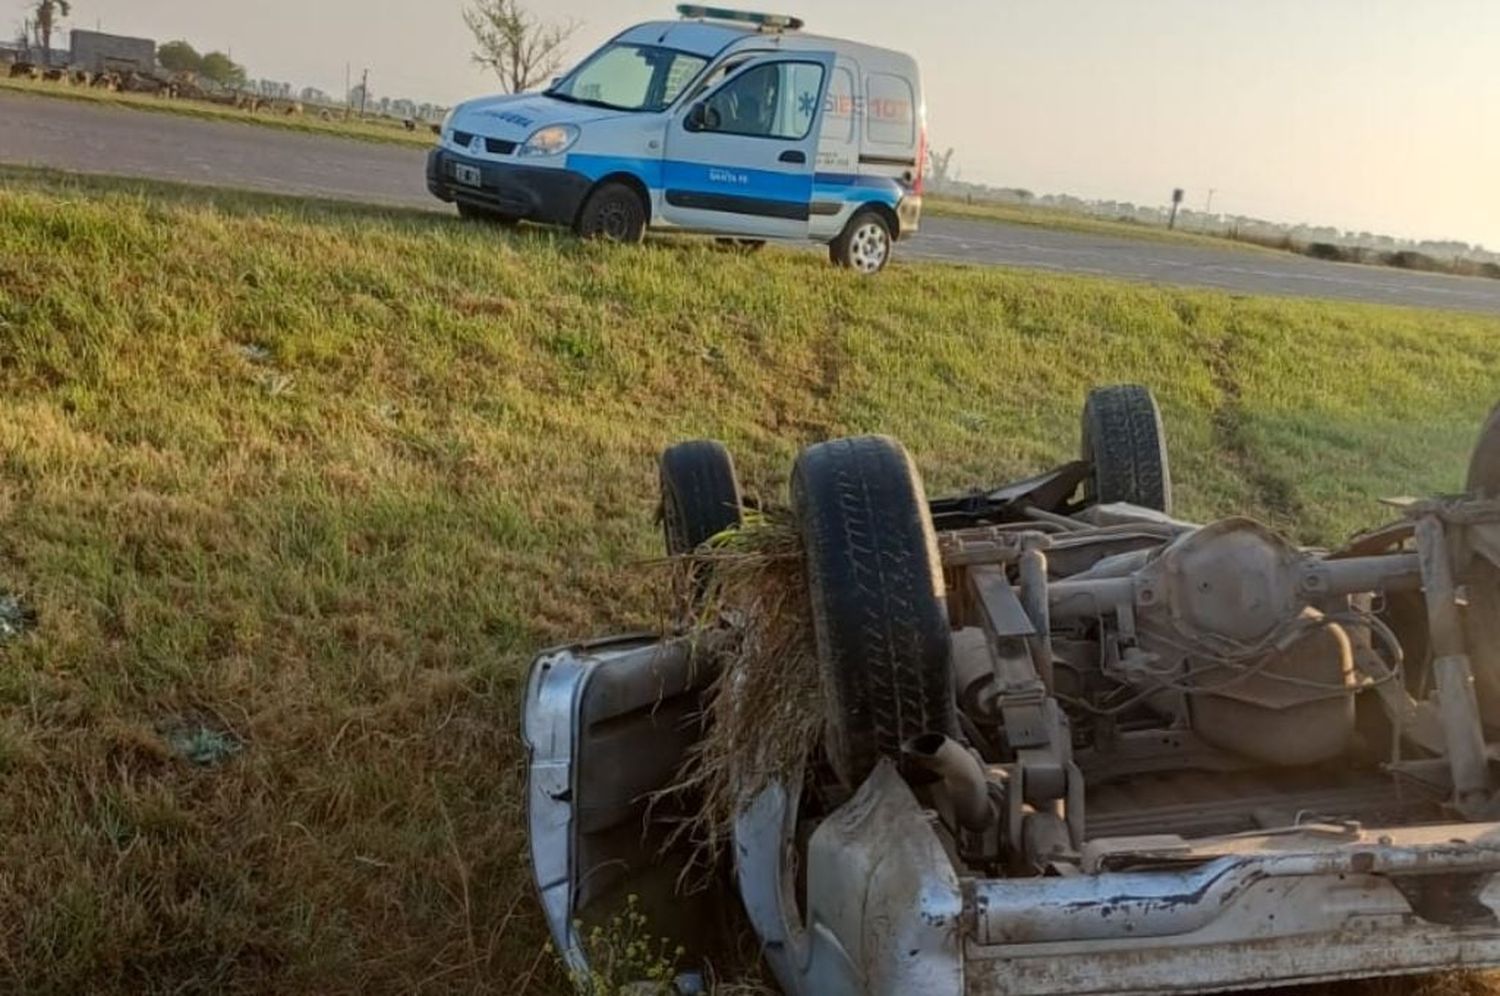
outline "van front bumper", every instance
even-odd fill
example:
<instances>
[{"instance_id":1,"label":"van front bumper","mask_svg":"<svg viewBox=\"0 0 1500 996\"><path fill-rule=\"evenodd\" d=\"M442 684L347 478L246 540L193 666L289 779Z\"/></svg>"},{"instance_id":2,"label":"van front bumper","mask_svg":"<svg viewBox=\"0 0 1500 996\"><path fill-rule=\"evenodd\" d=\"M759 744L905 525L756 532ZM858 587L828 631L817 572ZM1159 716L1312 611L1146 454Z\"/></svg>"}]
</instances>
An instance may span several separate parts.
<instances>
[{"instance_id":1,"label":"van front bumper","mask_svg":"<svg viewBox=\"0 0 1500 996\"><path fill-rule=\"evenodd\" d=\"M429 150L426 168L427 187L434 196L446 202L460 202L516 218L548 224L572 225L592 184L587 176L567 169L516 165L466 157L441 148ZM454 165L463 165L479 170L482 183L477 187L460 183L455 178Z\"/></svg>"}]
</instances>

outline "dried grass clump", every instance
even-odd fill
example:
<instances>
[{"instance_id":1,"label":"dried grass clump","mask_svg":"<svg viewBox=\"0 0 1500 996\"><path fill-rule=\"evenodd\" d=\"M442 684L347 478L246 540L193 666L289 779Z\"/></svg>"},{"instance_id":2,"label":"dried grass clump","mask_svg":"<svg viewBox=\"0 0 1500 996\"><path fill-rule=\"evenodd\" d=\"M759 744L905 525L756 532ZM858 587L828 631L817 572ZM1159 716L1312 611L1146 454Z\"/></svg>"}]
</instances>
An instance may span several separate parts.
<instances>
[{"instance_id":1,"label":"dried grass clump","mask_svg":"<svg viewBox=\"0 0 1500 996\"><path fill-rule=\"evenodd\" d=\"M666 793L698 799L698 806L674 836L674 842L686 836L711 868L729 840L737 809L773 780L800 781L808 761L821 743L823 731L823 697L805 577L801 540L790 512L772 510L747 514L744 526L714 539L677 563L680 618L690 619L690 631L717 637L715 652L721 671L706 695L706 733L689 754L677 782Z\"/></svg>"}]
</instances>

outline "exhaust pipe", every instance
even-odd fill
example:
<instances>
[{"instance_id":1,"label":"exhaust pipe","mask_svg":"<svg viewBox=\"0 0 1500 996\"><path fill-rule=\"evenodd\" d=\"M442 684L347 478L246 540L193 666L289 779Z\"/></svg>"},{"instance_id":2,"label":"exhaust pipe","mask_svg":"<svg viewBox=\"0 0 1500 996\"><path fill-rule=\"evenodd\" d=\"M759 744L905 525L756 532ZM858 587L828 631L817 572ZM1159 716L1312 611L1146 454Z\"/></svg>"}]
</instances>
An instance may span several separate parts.
<instances>
[{"instance_id":1,"label":"exhaust pipe","mask_svg":"<svg viewBox=\"0 0 1500 996\"><path fill-rule=\"evenodd\" d=\"M938 777L942 793L952 805L959 824L966 829L978 832L984 831L993 823L995 815L990 799L988 783L980 764L971 753L949 737L939 733L927 733L914 738L905 745L905 756L917 767Z\"/></svg>"}]
</instances>

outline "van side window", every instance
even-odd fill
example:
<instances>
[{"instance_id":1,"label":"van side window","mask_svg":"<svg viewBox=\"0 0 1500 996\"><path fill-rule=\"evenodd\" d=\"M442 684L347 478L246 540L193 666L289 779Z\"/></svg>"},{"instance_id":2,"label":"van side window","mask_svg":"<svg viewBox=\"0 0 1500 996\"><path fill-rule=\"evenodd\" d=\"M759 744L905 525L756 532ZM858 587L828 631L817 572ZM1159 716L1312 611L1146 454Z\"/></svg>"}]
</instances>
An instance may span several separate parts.
<instances>
[{"instance_id":1,"label":"van side window","mask_svg":"<svg viewBox=\"0 0 1500 996\"><path fill-rule=\"evenodd\" d=\"M718 133L791 140L800 140L806 137L816 116L823 79L823 68L819 63L789 62L762 63L733 78L705 101L705 129Z\"/></svg>"},{"instance_id":2,"label":"van side window","mask_svg":"<svg viewBox=\"0 0 1500 996\"><path fill-rule=\"evenodd\" d=\"M867 78L866 121L865 134L869 142L910 147L915 142L915 118L914 97L911 85L906 79L888 74L870 74Z\"/></svg>"},{"instance_id":3,"label":"van side window","mask_svg":"<svg viewBox=\"0 0 1500 996\"><path fill-rule=\"evenodd\" d=\"M835 66L824 101L824 121L821 135L824 140L843 143L853 141L856 110L853 74L847 66Z\"/></svg>"}]
</instances>

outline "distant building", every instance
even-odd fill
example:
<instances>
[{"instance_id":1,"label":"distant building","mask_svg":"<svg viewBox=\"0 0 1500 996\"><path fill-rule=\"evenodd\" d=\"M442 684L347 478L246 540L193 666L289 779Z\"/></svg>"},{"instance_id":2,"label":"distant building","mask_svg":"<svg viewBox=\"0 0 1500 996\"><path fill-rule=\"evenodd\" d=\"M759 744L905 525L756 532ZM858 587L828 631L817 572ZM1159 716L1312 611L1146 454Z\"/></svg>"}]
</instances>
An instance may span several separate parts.
<instances>
[{"instance_id":1,"label":"distant building","mask_svg":"<svg viewBox=\"0 0 1500 996\"><path fill-rule=\"evenodd\" d=\"M43 58L43 52L40 47L24 43L0 43L0 62L8 63L17 62L25 62L37 65L64 66L69 64L69 54L66 50L52 49L47 58Z\"/></svg>"},{"instance_id":2,"label":"distant building","mask_svg":"<svg viewBox=\"0 0 1500 996\"><path fill-rule=\"evenodd\" d=\"M156 64L156 43L151 39L130 37L74 28L71 32L71 63L74 67L94 72L135 70L144 73L154 72Z\"/></svg>"}]
</instances>

